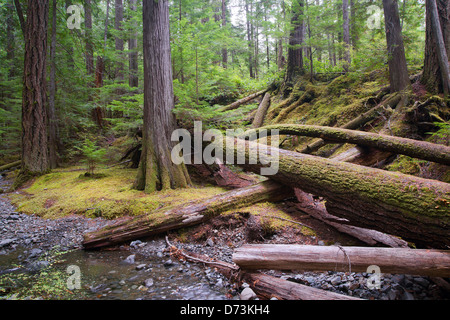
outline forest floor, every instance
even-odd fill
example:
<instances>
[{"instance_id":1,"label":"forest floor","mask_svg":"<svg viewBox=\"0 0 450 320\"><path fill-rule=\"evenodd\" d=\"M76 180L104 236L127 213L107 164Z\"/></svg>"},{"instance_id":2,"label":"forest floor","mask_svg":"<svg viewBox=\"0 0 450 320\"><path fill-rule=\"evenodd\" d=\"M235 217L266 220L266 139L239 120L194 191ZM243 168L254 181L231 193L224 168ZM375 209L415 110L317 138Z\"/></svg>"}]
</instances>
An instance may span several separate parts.
<instances>
[{"instance_id":1,"label":"forest floor","mask_svg":"<svg viewBox=\"0 0 450 320\"><path fill-rule=\"evenodd\" d=\"M113 223L116 219L109 220L99 217L94 218L75 214L50 219L31 214L19 213L9 199L12 194L0 195L0 294L11 299L56 299L151 299L240 299L240 292L248 285L232 283L213 268L202 264L180 261L171 256L163 237L157 237L126 243L116 248L85 254L81 244L83 234ZM296 199L289 199L283 202L274 204L262 204L228 212L198 226L168 233L168 237L174 245L189 252L200 253L219 260L232 263L233 250L247 243L264 243L334 245L361 245L358 240L345 236L319 221L306 216L295 207ZM406 275L382 275L381 289L371 290L366 286L370 274L348 272L348 265L336 266L336 271L322 272L282 272L268 271L269 274L314 287L371 300L448 299L450 296L429 277L417 277ZM82 293L74 291L69 294L61 287L67 274L61 273L61 268L53 268L58 258L67 259L64 265L72 261L86 267L95 263L91 259L102 262L103 274L90 274ZM33 273L55 274L60 287L59 291L52 277L50 283L41 281L29 288L12 286L21 270ZM256 236L248 219L258 213L264 214L266 219L272 218L270 227L262 228ZM282 212L292 220L309 226L310 228L274 218ZM41 290L49 285L54 287L50 294ZM12 182L1 180L2 188Z\"/></svg>"}]
</instances>

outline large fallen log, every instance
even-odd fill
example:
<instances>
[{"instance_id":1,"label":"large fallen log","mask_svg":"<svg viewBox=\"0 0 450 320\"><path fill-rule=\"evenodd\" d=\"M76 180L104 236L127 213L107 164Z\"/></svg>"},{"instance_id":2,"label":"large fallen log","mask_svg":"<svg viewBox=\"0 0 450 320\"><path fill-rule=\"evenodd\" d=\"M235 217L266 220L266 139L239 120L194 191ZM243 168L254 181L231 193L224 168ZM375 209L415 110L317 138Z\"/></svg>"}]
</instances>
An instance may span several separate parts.
<instances>
[{"instance_id":1,"label":"large fallen log","mask_svg":"<svg viewBox=\"0 0 450 320\"><path fill-rule=\"evenodd\" d=\"M361 300L361 299L353 297L311 287L282 279L261 273L244 273L243 278L260 298L267 299L276 298L279 300Z\"/></svg>"},{"instance_id":2,"label":"large fallen log","mask_svg":"<svg viewBox=\"0 0 450 320\"><path fill-rule=\"evenodd\" d=\"M288 124L277 124L255 129L256 133L262 130L266 130L270 135L271 130L276 130L281 134L296 135L312 137L318 137L328 141L344 143L356 144L360 146L370 147L389 152L406 155L412 157L435 162L443 164L450 165L450 147L441 144L437 144L416 140L387 135L339 128L319 126Z\"/></svg>"},{"instance_id":3,"label":"large fallen log","mask_svg":"<svg viewBox=\"0 0 450 320\"><path fill-rule=\"evenodd\" d=\"M167 231L186 227L199 224L221 213L230 209L243 207L265 201L279 201L293 195L292 189L272 181L265 181L265 182L234 190L209 198L203 200L195 201L170 208L162 209L128 220L106 227L98 231L87 233L84 236L83 245L85 249L93 249L122 243L128 241L158 234Z\"/></svg>"},{"instance_id":4,"label":"large fallen log","mask_svg":"<svg viewBox=\"0 0 450 320\"><path fill-rule=\"evenodd\" d=\"M408 244L407 242L394 236L374 230L348 225L348 220L330 215L326 210L325 205L321 202L316 202L311 195L306 193L301 190L296 188L295 191L296 196L299 202L297 206L301 211L306 213L312 217L334 228L340 232L347 234L369 245L374 246L380 244L396 248L407 248Z\"/></svg>"},{"instance_id":5,"label":"large fallen log","mask_svg":"<svg viewBox=\"0 0 450 320\"><path fill-rule=\"evenodd\" d=\"M438 181L346 163L285 150L257 143L253 141L240 141L235 143L237 139L226 138L216 144L218 154L227 152L227 162L231 156L234 162L248 171L268 176L272 179L294 188L299 188L306 192L325 198L327 211L332 215L348 219L350 224L357 226L376 230L401 237L406 240L414 242L418 245L429 246L437 248L447 248L450 244L450 184ZM243 162L239 163L241 157L245 158Z\"/></svg>"},{"instance_id":6,"label":"large fallen log","mask_svg":"<svg viewBox=\"0 0 450 320\"><path fill-rule=\"evenodd\" d=\"M218 111L223 112L233 110L238 108L242 105L249 102L254 99L262 95L268 91L268 89L266 89L261 91L260 91L250 95L235 102L227 106L222 107L218 109Z\"/></svg>"},{"instance_id":7,"label":"large fallen log","mask_svg":"<svg viewBox=\"0 0 450 320\"><path fill-rule=\"evenodd\" d=\"M415 249L403 248L357 247L325 246L299 245L271 244L248 244L236 249L233 255L233 261L243 269L252 270L262 269L283 270L324 271L367 272L368 267L372 265L378 266L382 273L394 273L427 276L450 277L450 251L446 250Z\"/></svg>"}]
</instances>

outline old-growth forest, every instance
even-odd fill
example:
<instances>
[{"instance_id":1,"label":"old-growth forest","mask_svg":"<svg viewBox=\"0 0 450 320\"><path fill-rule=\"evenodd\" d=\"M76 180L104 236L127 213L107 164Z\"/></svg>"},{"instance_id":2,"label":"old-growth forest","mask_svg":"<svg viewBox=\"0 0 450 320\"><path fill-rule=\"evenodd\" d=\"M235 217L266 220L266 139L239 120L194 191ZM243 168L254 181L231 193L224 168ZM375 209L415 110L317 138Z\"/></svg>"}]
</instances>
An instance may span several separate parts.
<instances>
[{"instance_id":1,"label":"old-growth forest","mask_svg":"<svg viewBox=\"0 0 450 320\"><path fill-rule=\"evenodd\" d=\"M0 300L258 300L444 300L449 298L450 245L450 1L446 0L201 0L1 0L0 9ZM167 312L177 315L212 315L214 311L184 304ZM270 303L256 311L268 316Z\"/></svg>"}]
</instances>

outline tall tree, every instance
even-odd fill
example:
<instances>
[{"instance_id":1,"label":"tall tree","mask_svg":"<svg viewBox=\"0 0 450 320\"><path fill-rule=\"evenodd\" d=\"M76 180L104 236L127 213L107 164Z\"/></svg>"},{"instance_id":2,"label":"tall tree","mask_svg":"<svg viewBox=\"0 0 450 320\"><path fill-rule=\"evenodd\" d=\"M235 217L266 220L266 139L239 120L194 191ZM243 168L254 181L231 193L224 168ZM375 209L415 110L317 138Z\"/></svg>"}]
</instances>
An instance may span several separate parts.
<instances>
[{"instance_id":1,"label":"tall tree","mask_svg":"<svg viewBox=\"0 0 450 320\"><path fill-rule=\"evenodd\" d=\"M423 74L421 82L425 85L430 92L437 93L447 93L450 91L449 70L450 44L450 2L446 0L426 0L426 33L425 58Z\"/></svg>"},{"instance_id":2,"label":"tall tree","mask_svg":"<svg viewBox=\"0 0 450 320\"><path fill-rule=\"evenodd\" d=\"M122 56L124 48L124 41L120 34L122 30L122 24L124 16L124 11L123 0L115 0L115 29L118 34L115 39L115 48L118 55L118 59L116 73L116 78L119 82L123 82L124 78L124 64L122 60L123 58Z\"/></svg>"},{"instance_id":3,"label":"tall tree","mask_svg":"<svg viewBox=\"0 0 450 320\"><path fill-rule=\"evenodd\" d=\"M385 19L385 29L387 45L389 65L390 84L391 92L396 92L401 91L410 86L410 83L407 66L404 46L401 27L397 0L383 0L383 4Z\"/></svg>"},{"instance_id":4,"label":"tall tree","mask_svg":"<svg viewBox=\"0 0 450 320\"><path fill-rule=\"evenodd\" d=\"M50 75L48 109L48 116L49 158L50 166L52 169L58 167L57 144L58 144L57 131L56 103L56 94L57 90L56 83L56 39L57 17L57 0L52 0L52 20L51 29L50 52Z\"/></svg>"},{"instance_id":5,"label":"tall tree","mask_svg":"<svg viewBox=\"0 0 450 320\"><path fill-rule=\"evenodd\" d=\"M245 0L246 23L247 27L247 33L248 51L249 72L250 78L255 78L254 70L253 49L253 41L252 32L253 28L251 20L249 6L249 1L251 0Z\"/></svg>"},{"instance_id":6,"label":"tall tree","mask_svg":"<svg viewBox=\"0 0 450 320\"><path fill-rule=\"evenodd\" d=\"M138 70L138 61L137 42L138 44L137 35L137 30L136 32L137 23L133 21L131 29L131 36L129 40L129 52L130 50L129 57L129 87L138 87L139 83ZM137 0L129 0L129 7L132 12L137 12Z\"/></svg>"},{"instance_id":7,"label":"tall tree","mask_svg":"<svg viewBox=\"0 0 450 320\"><path fill-rule=\"evenodd\" d=\"M21 170L15 182L16 188L31 176L46 173L50 168L48 150L47 122L48 122L46 103L47 96L46 79L47 33L48 25L49 0L28 0L27 15L25 30L25 50L24 65L22 115L22 147Z\"/></svg>"},{"instance_id":8,"label":"tall tree","mask_svg":"<svg viewBox=\"0 0 450 320\"><path fill-rule=\"evenodd\" d=\"M348 0L344 0L342 1L343 5L342 9L343 15L343 33L344 49L345 47L344 54L344 71L348 73L351 62L350 47L351 49L350 36L350 25L349 6L349 2Z\"/></svg>"},{"instance_id":9,"label":"tall tree","mask_svg":"<svg viewBox=\"0 0 450 320\"><path fill-rule=\"evenodd\" d=\"M15 69L13 61L15 56L15 50L14 46L15 46L14 23L13 14L14 16L14 5L12 0L8 0L7 5L7 10L6 29L7 35L6 56L6 60L9 60L10 68L8 76L9 80L15 76Z\"/></svg>"},{"instance_id":10,"label":"tall tree","mask_svg":"<svg viewBox=\"0 0 450 320\"><path fill-rule=\"evenodd\" d=\"M86 36L86 42L85 47L86 45L86 51L85 55L86 59L86 69L88 74L91 75L94 73L94 62L92 36L92 7L91 0L85 0L85 23L86 33L85 38Z\"/></svg>"},{"instance_id":11,"label":"tall tree","mask_svg":"<svg viewBox=\"0 0 450 320\"><path fill-rule=\"evenodd\" d=\"M291 29L289 38L288 57L286 74L285 83L291 83L295 78L295 77L304 72L303 67L303 49L302 49L304 29L304 0L294 0L292 4L292 8Z\"/></svg>"},{"instance_id":12,"label":"tall tree","mask_svg":"<svg viewBox=\"0 0 450 320\"><path fill-rule=\"evenodd\" d=\"M175 118L172 112L174 105L174 100L169 29L169 9L168 0L145 0L143 4L143 36L144 58L144 110L143 141L142 154L135 188L149 192L165 189L187 187L191 182L185 164L175 165L171 159L171 150L173 146L171 136L175 127Z\"/></svg>"},{"instance_id":13,"label":"tall tree","mask_svg":"<svg viewBox=\"0 0 450 320\"><path fill-rule=\"evenodd\" d=\"M227 25L227 0L222 0L221 12L222 26L224 29ZM226 45L222 50L222 62L223 68L227 68L228 60L228 51L226 47Z\"/></svg>"}]
</instances>

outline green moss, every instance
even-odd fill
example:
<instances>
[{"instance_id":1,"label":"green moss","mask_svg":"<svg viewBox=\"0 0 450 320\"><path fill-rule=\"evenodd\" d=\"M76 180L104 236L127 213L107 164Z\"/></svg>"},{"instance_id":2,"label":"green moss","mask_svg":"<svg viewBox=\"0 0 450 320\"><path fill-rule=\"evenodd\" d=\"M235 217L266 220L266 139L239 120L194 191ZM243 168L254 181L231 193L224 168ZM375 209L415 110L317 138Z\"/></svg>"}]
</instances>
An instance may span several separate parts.
<instances>
[{"instance_id":1,"label":"green moss","mask_svg":"<svg viewBox=\"0 0 450 320\"><path fill-rule=\"evenodd\" d=\"M17 206L19 211L29 214L34 214L47 218L56 218L72 214L80 214L90 217L100 217L111 219L127 215L133 216L151 212L155 209L179 204L196 199L200 199L222 193L224 189L210 186L199 189L191 188L172 190L166 190L149 194L131 188L136 175L136 169L110 169L97 173L103 176L100 180L89 177L81 177L77 167L73 167L53 172L35 179L31 186L19 192L10 195L12 202Z\"/></svg>"}]
</instances>

